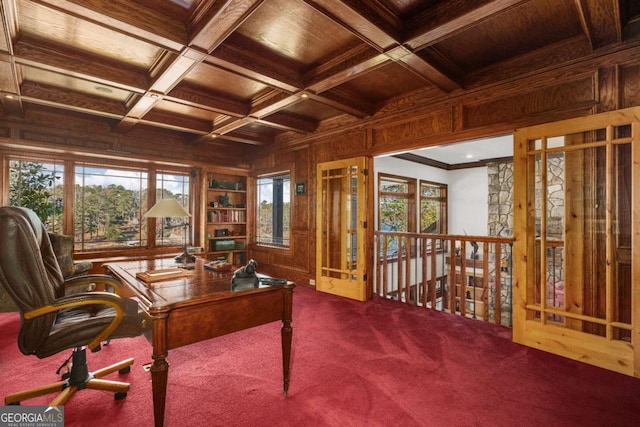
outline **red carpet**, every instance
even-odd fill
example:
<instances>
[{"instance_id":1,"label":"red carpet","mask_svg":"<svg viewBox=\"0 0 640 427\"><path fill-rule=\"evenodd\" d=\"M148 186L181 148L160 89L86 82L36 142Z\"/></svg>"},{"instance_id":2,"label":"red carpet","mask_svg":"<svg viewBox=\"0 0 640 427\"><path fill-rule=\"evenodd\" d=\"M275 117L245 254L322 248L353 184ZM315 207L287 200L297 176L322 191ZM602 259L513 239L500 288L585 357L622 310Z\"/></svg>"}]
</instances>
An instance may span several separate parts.
<instances>
[{"instance_id":1,"label":"red carpet","mask_svg":"<svg viewBox=\"0 0 640 427\"><path fill-rule=\"evenodd\" d=\"M640 380L558 357L511 343L509 329L377 298L365 304L316 292L311 288L299 286L294 294L294 324L291 384L288 397L282 397L282 390L279 324L272 324L170 351L166 422L168 426L492 426L635 426L640 425ZM115 401L110 393L86 390L75 395L65 408L65 426L111 425L140 427L153 425L150 373L143 371L143 365L151 361L151 348L144 338L115 340L100 352L89 355L90 368L96 369L132 355L137 360L127 378L133 386L124 401ZM16 313L1 313L0 318L0 396L56 380L55 370L68 354L61 354L44 360L20 355L15 341L20 321ZM47 405L48 397L22 402L31 405Z\"/></svg>"}]
</instances>

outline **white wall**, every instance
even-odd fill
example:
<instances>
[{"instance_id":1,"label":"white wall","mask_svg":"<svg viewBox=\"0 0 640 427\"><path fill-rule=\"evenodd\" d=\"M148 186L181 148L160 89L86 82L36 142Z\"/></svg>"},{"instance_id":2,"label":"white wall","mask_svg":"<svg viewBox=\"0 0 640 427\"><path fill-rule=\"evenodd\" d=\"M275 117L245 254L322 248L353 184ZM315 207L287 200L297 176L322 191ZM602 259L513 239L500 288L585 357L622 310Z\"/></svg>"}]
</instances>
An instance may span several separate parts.
<instances>
[{"instance_id":1,"label":"white wall","mask_svg":"<svg viewBox=\"0 0 640 427\"><path fill-rule=\"evenodd\" d=\"M465 234L486 236L488 219L488 185L487 168L483 167L450 171L392 157L379 157L374 159L375 198L374 206L378 206L377 194L378 174L383 173L431 181L448 185L449 192L448 199L448 234ZM376 230L378 222L378 213L376 208L375 217Z\"/></svg>"},{"instance_id":2,"label":"white wall","mask_svg":"<svg viewBox=\"0 0 640 427\"><path fill-rule=\"evenodd\" d=\"M479 167L477 168L448 171L449 186L448 221L448 234L486 236L488 233L488 174L487 167Z\"/></svg>"}]
</instances>

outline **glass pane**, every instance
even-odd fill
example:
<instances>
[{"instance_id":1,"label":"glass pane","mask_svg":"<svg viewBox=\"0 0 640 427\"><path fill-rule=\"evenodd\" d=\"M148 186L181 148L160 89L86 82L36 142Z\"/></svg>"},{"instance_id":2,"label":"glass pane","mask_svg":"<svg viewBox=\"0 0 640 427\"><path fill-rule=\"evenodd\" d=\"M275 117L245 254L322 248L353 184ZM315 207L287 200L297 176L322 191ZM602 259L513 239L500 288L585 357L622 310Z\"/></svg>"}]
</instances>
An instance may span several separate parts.
<instances>
[{"instance_id":1,"label":"glass pane","mask_svg":"<svg viewBox=\"0 0 640 427\"><path fill-rule=\"evenodd\" d=\"M613 315L614 321L631 324L632 279L631 272L631 230L632 226L631 209L632 190L631 167L631 144L615 145L614 156L614 162L615 171L614 175L615 199L612 212L612 223L614 248L613 265L614 270L613 305ZM631 341L631 334L630 330L616 329L613 338Z\"/></svg>"},{"instance_id":2,"label":"glass pane","mask_svg":"<svg viewBox=\"0 0 640 427\"><path fill-rule=\"evenodd\" d=\"M10 180L9 185L9 205L29 208L35 212L45 225L49 232L62 233L62 229L64 185L64 166L58 163L18 160L10 160L9 165Z\"/></svg>"},{"instance_id":3,"label":"glass pane","mask_svg":"<svg viewBox=\"0 0 640 427\"><path fill-rule=\"evenodd\" d=\"M571 272L566 278L567 299L566 304L569 311L602 319L606 318L606 284L607 274L606 219L607 187L606 158L606 146L570 151L565 152L565 192L567 211L565 240L566 258L565 256L566 270ZM567 327L599 335L605 335L606 327L595 323L572 320L567 322ZM581 137L574 135L574 141L578 141ZM589 139L590 134L585 134L583 139Z\"/></svg>"},{"instance_id":4,"label":"glass pane","mask_svg":"<svg viewBox=\"0 0 640 427\"><path fill-rule=\"evenodd\" d=\"M285 175L265 177L257 179L256 204L256 241L261 244L274 245L288 247L290 243L290 212L291 208L290 199L290 175Z\"/></svg>"},{"instance_id":5,"label":"glass pane","mask_svg":"<svg viewBox=\"0 0 640 427\"><path fill-rule=\"evenodd\" d=\"M540 240L542 223L542 197L543 193L542 184L543 175L542 160L542 155L536 154L533 158L534 180L534 198L535 202L534 207L534 213L536 242L534 255L536 260L535 267L535 291L531 303L536 304L541 304L542 280L542 267L540 254L542 241Z\"/></svg>"},{"instance_id":6,"label":"glass pane","mask_svg":"<svg viewBox=\"0 0 640 427\"><path fill-rule=\"evenodd\" d=\"M408 231L408 221L409 211L407 198L390 196L380 196L379 200L380 206L380 224L379 229L382 231L395 231L404 232Z\"/></svg>"},{"instance_id":7,"label":"glass pane","mask_svg":"<svg viewBox=\"0 0 640 427\"><path fill-rule=\"evenodd\" d=\"M380 188L379 188L381 192L407 193L409 192L408 183L405 181L395 180L387 178L383 178L385 179L380 179Z\"/></svg>"},{"instance_id":8,"label":"glass pane","mask_svg":"<svg viewBox=\"0 0 640 427\"><path fill-rule=\"evenodd\" d=\"M76 249L85 250L94 250L117 246L139 246L146 238L146 227L143 228L142 209L146 206L148 173L136 170L112 169L90 166L75 166L76 190L75 222L75 235Z\"/></svg>"},{"instance_id":9,"label":"glass pane","mask_svg":"<svg viewBox=\"0 0 640 427\"><path fill-rule=\"evenodd\" d=\"M339 174L331 173L324 176L322 185L323 209L323 216L324 220L323 231L325 243L322 248L322 264L323 276L340 279L357 280L353 273L356 269L357 253L357 205L358 199L357 195L358 179L357 168L342 169ZM345 236L344 241L341 236Z\"/></svg>"},{"instance_id":10,"label":"glass pane","mask_svg":"<svg viewBox=\"0 0 640 427\"><path fill-rule=\"evenodd\" d=\"M547 228L547 238L554 240L564 240L564 234L565 200L564 189L565 176L564 173L564 153L550 153L547 158L546 174L547 184L546 192L547 212L546 224Z\"/></svg>"},{"instance_id":11,"label":"glass pane","mask_svg":"<svg viewBox=\"0 0 640 427\"><path fill-rule=\"evenodd\" d=\"M548 137L546 141L547 149L551 148L555 148L562 147L565 145L565 138L563 137Z\"/></svg>"},{"instance_id":12,"label":"glass pane","mask_svg":"<svg viewBox=\"0 0 640 427\"><path fill-rule=\"evenodd\" d=\"M174 198L189 212L189 179L188 175L181 175L160 173L157 175L156 194L156 200L168 198ZM156 229L156 245L182 245L189 242L189 218L157 218Z\"/></svg>"}]
</instances>

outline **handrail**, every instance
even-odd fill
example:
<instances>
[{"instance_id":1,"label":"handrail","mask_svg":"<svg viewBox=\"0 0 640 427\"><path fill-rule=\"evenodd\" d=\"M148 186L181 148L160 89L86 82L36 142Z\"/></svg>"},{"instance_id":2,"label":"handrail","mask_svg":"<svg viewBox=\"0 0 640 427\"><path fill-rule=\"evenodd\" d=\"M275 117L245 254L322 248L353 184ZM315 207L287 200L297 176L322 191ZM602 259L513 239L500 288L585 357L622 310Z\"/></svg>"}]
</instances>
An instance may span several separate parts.
<instances>
[{"instance_id":1,"label":"handrail","mask_svg":"<svg viewBox=\"0 0 640 427\"><path fill-rule=\"evenodd\" d=\"M410 304L511 326L512 256L513 238L489 236L452 235L406 232L374 231L374 293L382 297L394 299Z\"/></svg>"}]
</instances>

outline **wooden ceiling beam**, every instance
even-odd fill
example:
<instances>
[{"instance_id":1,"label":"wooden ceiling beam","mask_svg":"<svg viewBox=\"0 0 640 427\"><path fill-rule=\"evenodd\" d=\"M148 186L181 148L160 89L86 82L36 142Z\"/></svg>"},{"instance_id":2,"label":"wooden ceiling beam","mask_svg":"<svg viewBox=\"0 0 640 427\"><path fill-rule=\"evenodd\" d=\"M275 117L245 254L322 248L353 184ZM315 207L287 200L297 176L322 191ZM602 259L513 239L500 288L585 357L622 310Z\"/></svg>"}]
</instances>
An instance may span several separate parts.
<instances>
[{"instance_id":1,"label":"wooden ceiling beam","mask_svg":"<svg viewBox=\"0 0 640 427\"><path fill-rule=\"evenodd\" d=\"M291 94L274 91L263 96L254 102L249 115L254 118L261 119L277 112L304 100L301 94Z\"/></svg>"},{"instance_id":2,"label":"wooden ceiling beam","mask_svg":"<svg viewBox=\"0 0 640 427\"><path fill-rule=\"evenodd\" d=\"M205 135L210 132L210 124L209 122L167 112L159 112L154 110L138 121L138 123L151 125L157 127L196 134Z\"/></svg>"},{"instance_id":3,"label":"wooden ceiling beam","mask_svg":"<svg viewBox=\"0 0 640 427\"><path fill-rule=\"evenodd\" d=\"M18 30L18 24L16 21L15 2L8 0L0 0L0 22L3 30L0 36L0 45L5 45L9 54L5 56L1 51L0 66L0 103L2 106L3 114L19 117L24 117L24 107L20 95L20 84L19 71L15 61L12 42L16 37Z\"/></svg>"},{"instance_id":4,"label":"wooden ceiling beam","mask_svg":"<svg viewBox=\"0 0 640 427\"><path fill-rule=\"evenodd\" d=\"M369 45L374 47L380 52L398 45L400 23L399 21L392 22L393 17L386 15L386 21L383 17L383 15L366 7L367 5L361 0L348 0L344 1L326 0L303 0L308 4L350 32L354 34Z\"/></svg>"},{"instance_id":5,"label":"wooden ceiling beam","mask_svg":"<svg viewBox=\"0 0 640 427\"><path fill-rule=\"evenodd\" d=\"M454 0L439 3L433 7L427 8L424 12L417 15L407 22L407 32L404 44L414 51L421 50L460 32L468 29L492 17L525 3L531 0Z\"/></svg>"},{"instance_id":6,"label":"wooden ceiling beam","mask_svg":"<svg viewBox=\"0 0 640 427\"><path fill-rule=\"evenodd\" d=\"M270 127L286 131L290 131L298 133L306 134L314 132L317 128L319 124L290 115L276 114L265 119L258 119L256 122L264 125Z\"/></svg>"},{"instance_id":7,"label":"wooden ceiling beam","mask_svg":"<svg viewBox=\"0 0 640 427\"><path fill-rule=\"evenodd\" d=\"M299 75L294 69L286 64L268 61L258 52L249 52L249 50L258 48L258 46L253 45L245 49L240 49L236 47L226 46L220 46L206 58L205 62L228 71L283 91L291 93L295 92L301 89L303 85L302 80Z\"/></svg>"},{"instance_id":8,"label":"wooden ceiling beam","mask_svg":"<svg viewBox=\"0 0 640 427\"><path fill-rule=\"evenodd\" d=\"M261 146L271 142L273 141L266 141L263 139L256 137L251 137L243 135L242 136L225 134L216 138L216 141L223 140L235 142L252 145ZM209 138L208 142L211 142L211 138Z\"/></svg>"},{"instance_id":9,"label":"wooden ceiling beam","mask_svg":"<svg viewBox=\"0 0 640 427\"><path fill-rule=\"evenodd\" d=\"M208 21L201 19L195 27L197 31L192 37L187 46L183 47L179 55L175 56L168 53L164 57L168 59L156 62L155 69L149 70L153 80L149 89L150 97L140 97L138 102L130 106L127 117L142 118L152 109L161 96L166 94L179 84L190 70L204 60L210 51L221 44L224 39L245 20L248 15L262 1L234 1L228 0L217 5L206 3L209 7L203 15ZM212 25L218 26L219 22L223 22L218 31L209 34ZM192 44L198 48L191 47Z\"/></svg>"},{"instance_id":10,"label":"wooden ceiling beam","mask_svg":"<svg viewBox=\"0 0 640 427\"><path fill-rule=\"evenodd\" d=\"M35 2L76 17L136 38L178 53L188 42L188 36L184 23L132 1L119 2L115 8L112 0L92 0L89 7L86 1L76 0L31 0Z\"/></svg>"},{"instance_id":11,"label":"wooden ceiling beam","mask_svg":"<svg viewBox=\"0 0 640 427\"><path fill-rule=\"evenodd\" d=\"M461 88L462 84L454 78L442 71L434 64L430 64L414 53L419 49L411 48L404 42L402 34L404 27L400 21L392 22L388 15L382 15L366 8L363 2L352 0L344 2L337 2L330 0L305 0L311 5L350 32L367 43L377 51L391 59L397 61L420 77L432 83L437 87L446 92ZM375 57L358 64L358 68L348 69L343 73L332 80L325 79L321 88L326 91L331 83L341 84L349 77L353 78L360 74L369 71L366 66L374 68L389 60L382 57ZM357 70L358 72L350 75L349 71ZM378 11L384 10L379 8Z\"/></svg>"},{"instance_id":12,"label":"wooden ceiling beam","mask_svg":"<svg viewBox=\"0 0 640 427\"><path fill-rule=\"evenodd\" d=\"M368 117L374 114L376 110L374 106L359 102L355 105L353 98L342 92L337 89L333 89L325 92L320 96L312 93L308 93L308 98L322 104L333 108L355 117L362 118Z\"/></svg>"},{"instance_id":13,"label":"wooden ceiling beam","mask_svg":"<svg viewBox=\"0 0 640 427\"><path fill-rule=\"evenodd\" d=\"M236 130L248 124L254 123L257 119L252 117L244 117L240 118L229 118L226 122L219 124L214 125L210 133L213 135L218 135L220 136Z\"/></svg>"},{"instance_id":14,"label":"wooden ceiling beam","mask_svg":"<svg viewBox=\"0 0 640 427\"><path fill-rule=\"evenodd\" d=\"M574 0L575 5L578 12L583 30L589 40L592 50L597 49L608 44L622 41L622 27L620 5L618 0Z\"/></svg>"},{"instance_id":15,"label":"wooden ceiling beam","mask_svg":"<svg viewBox=\"0 0 640 427\"><path fill-rule=\"evenodd\" d=\"M351 50L346 52L327 64L322 65L305 76L306 83L306 90L319 94L349 81L363 74L374 70L390 61L390 58L367 45L359 45Z\"/></svg>"},{"instance_id":16,"label":"wooden ceiling beam","mask_svg":"<svg viewBox=\"0 0 640 427\"><path fill-rule=\"evenodd\" d=\"M242 103L230 100L229 98L225 98L209 95L205 95L200 91L193 89L188 84L181 84L169 92L170 93L162 98L166 101L169 101L210 111L231 116L240 117L248 115L250 110L248 106Z\"/></svg>"},{"instance_id":17,"label":"wooden ceiling beam","mask_svg":"<svg viewBox=\"0 0 640 427\"><path fill-rule=\"evenodd\" d=\"M30 82L24 82L21 87L21 96L22 100L37 104L96 115L116 119L121 119L125 113L124 105L120 102L96 97L79 93L75 93L71 97L68 90Z\"/></svg>"},{"instance_id":18,"label":"wooden ceiling beam","mask_svg":"<svg viewBox=\"0 0 640 427\"><path fill-rule=\"evenodd\" d=\"M40 41L25 39L15 44L14 49L16 63L22 65L41 69L74 77L104 85L136 93L142 93L148 89L149 84L146 75L133 69L116 66L85 55L79 56L75 53L62 49L59 45L51 46Z\"/></svg>"},{"instance_id":19,"label":"wooden ceiling beam","mask_svg":"<svg viewBox=\"0 0 640 427\"><path fill-rule=\"evenodd\" d=\"M265 0L206 0L201 3L188 24L189 32L191 35L189 46L198 48L208 53L212 52L238 28Z\"/></svg>"}]
</instances>

